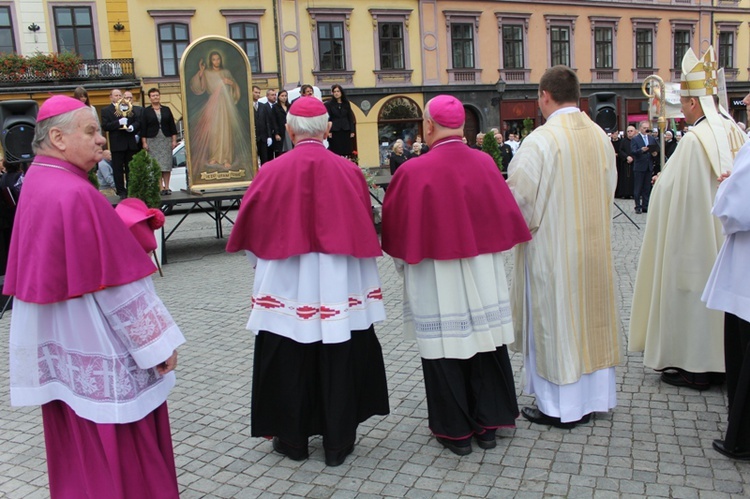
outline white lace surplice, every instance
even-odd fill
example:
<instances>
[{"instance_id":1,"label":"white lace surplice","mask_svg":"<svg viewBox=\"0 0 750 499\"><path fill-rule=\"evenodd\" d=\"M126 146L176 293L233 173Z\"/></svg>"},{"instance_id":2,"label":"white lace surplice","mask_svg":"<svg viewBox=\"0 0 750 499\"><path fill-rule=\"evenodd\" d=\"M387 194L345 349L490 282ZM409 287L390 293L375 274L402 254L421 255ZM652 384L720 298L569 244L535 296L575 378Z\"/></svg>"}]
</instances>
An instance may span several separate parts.
<instances>
[{"instance_id":1,"label":"white lace surplice","mask_svg":"<svg viewBox=\"0 0 750 499\"><path fill-rule=\"evenodd\" d=\"M40 405L55 400L63 400L81 417L97 423L128 423L140 420L164 402L175 383L174 372L161 377L153 368L168 358L185 339L169 313L155 292L150 276L132 283L99 291L66 301L43 305L14 300L10 337L11 404L15 406Z\"/></svg>"},{"instance_id":2,"label":"white lace surplice","mask_svg":"<svg viewBox=\"0 0 750 499\"><path fill-rule=\"evenodd\" d=\"M411 266L398 259L394 259L398 270L404 270L404 333L407 338L416 338L421 357L428 359L450 358L455 359L468 359L481 352L490 352L501 346L514 341L509 295L502 253L493 253L469 258L446 261L427 259Z\"/></svg>"},{"instance_id":3,"label":"white lace surplice","mask_svg":"<svg viewBox=\"0 0 750 499\"><path fill-rule=\"evenodd\" d=\"M311 343L319 341L328 344L345 342L351 338L351 331L368 329L373 323L386 319L376 258L359 259L350 256L309 253L280 260L258 259L253 253L246 251L248 258L256 266L251 315L246 327L257 334L259 330L266 330L301 343Z\"/></svg>"}]
</instances>

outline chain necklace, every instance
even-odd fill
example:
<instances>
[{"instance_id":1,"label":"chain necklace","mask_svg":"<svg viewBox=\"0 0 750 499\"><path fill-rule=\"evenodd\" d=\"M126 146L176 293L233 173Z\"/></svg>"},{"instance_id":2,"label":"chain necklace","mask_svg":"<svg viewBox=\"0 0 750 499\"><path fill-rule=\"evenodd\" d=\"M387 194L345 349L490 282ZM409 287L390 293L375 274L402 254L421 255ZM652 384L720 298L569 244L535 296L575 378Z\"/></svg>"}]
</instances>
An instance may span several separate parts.
<instances>
[{"instance_id":1,"label":"chain necklace","mask_svg":"<svg viewBox=\"0 0 750 499\"><path fill-rule=\"evenodd\" d=\"M69 173L74 173L69 170L63 167L56 165L46 163L38 162L32 162L32 166L41 166L65 171Z\"/></svg>"},{"instance_id":2,"label":"chain necklace","mask_svg":"<svg viewBox=\"0 0 750 499\"><path fill-rule=\"evenodd\" d=\"M298 141L295 145L295 146L298 145L308 143L320 145L322 146L323 145L321 141L314 139L305 139Z\"/></svg>"},{"instance_id":3,"label":"chain necklace","mask_svg":"<svg viewBox=\"0 0 750 499\"><path fill-rule=\"evenodd\" d=\"M454 143L458 142L463 143L462 139L450 139L443 142L441 142L432 146L432 149L434 149L448 143Z\"/></svg>"}]
</instances>

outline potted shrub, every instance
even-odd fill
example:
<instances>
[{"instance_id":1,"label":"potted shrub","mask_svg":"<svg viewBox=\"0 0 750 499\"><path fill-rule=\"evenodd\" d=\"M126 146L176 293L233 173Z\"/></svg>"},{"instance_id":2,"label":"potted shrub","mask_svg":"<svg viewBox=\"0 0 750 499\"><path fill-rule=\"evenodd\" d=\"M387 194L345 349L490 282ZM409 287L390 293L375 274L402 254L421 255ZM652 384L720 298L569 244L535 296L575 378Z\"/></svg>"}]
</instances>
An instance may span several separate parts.
<instances>
[{"instance_id":1,"label":"potted shrub","mask_svg":"<svg viewBox=\"0 0 750 499\"><path fill-rule=\"evenodd\" d=\"M502 173L503 169L503 162L501 153L496 139L494 133L490 132L485 134L482 146L482 151L486 152L492 157L496 164L498 168Z\"/></svg>"},{"instance_id":2,"label":"potted shrub","mask_svg":"<svg viewBox=\"0 0 750 499\"><path fill-rule=\"evenodd\" d=\"M129 165L128 190L128 196L140 199L150 208L159 208L161 203L160 188L161 171L158 163L146 150L142 150L134 156Z\"/></svg>"}]
</instances>

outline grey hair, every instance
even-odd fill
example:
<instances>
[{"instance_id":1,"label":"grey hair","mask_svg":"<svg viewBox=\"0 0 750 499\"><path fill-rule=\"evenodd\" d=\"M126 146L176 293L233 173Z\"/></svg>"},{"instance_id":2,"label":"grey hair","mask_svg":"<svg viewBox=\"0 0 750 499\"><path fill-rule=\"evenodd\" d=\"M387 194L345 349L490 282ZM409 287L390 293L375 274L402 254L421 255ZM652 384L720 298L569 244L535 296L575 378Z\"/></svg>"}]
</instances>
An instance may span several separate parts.
<instances>
[{"instance_id":1,"label":"grey hair","mask_svg":"<svg viewBox=\"0 0 750 499\"><path fill-rule=\"evenodd\" d=\"M290 112L287 117L287 123L294 133L295 135L303 137L320 137L326 133L328 125L328 113L314 117L303 117L295 115Z\"/></svg>"},{"instance_id":2,"label":"grey hair","mask_svg":"<svg viewBox=\"0 0 750 499\"><path fill-rule=\"evenodd\" d=\"M91 109L87 107L78 109L73 112L69 112L54 116L37 123L33 140L32 141L32 149L35 154L40 154L44 149L48 149L52 147L49 135L52 128L58 128L65 134L69 134L74 130L77 119L77 113L83 111L91 113Z\"/></svg>"},{"instance_id":3,"label":"grey hair","mask_svg":"<svg viewBox=\"0 0 750 499\"><path fill-rule=\"evenodd\" d=\"M405 146L404 142L402 139L398 139L393 143L392 150L392 151L396 151L395 150L398 145L400 145L403 147Z\"/></svg>"}]
</instances>

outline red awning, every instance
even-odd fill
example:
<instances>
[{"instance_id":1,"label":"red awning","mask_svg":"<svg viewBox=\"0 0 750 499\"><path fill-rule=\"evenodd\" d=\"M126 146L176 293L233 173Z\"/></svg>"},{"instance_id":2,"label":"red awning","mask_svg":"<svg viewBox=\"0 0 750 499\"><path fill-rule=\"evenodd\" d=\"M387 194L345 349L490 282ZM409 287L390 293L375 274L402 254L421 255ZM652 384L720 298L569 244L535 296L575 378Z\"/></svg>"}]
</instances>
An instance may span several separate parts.
<instances>
[{"instance_id":1,"label":"red awning","mask_svg":"<svg viewBox=\"0 0 750 499\"><path fill-rule=\"evenodd\" d=\"M634 123L638 123L642 121L649 121L649 117L648 114L631 114L627 116L627 120L629 124Z\"/></svg>"}]
</instances>

